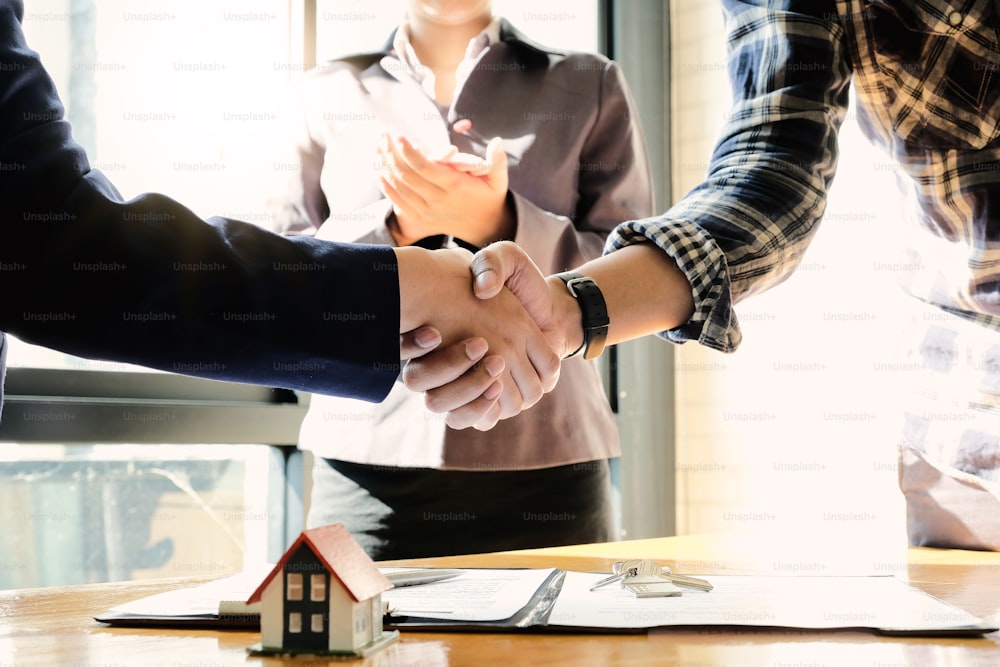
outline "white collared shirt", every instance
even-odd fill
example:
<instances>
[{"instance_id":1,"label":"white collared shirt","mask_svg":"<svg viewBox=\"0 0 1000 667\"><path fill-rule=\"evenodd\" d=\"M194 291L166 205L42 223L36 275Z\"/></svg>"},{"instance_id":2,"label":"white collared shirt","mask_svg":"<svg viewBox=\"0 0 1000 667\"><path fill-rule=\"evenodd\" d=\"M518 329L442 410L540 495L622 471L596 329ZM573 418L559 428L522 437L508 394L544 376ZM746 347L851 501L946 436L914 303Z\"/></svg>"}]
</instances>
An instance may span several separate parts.
<instances>
[{"instance_id":1,"label":"white collared shirt","mask_svg":"<svg viewBox=\"0 0 1000 667\"><path fill-rule=\"evenodd\" d=\"M410 31L408 22L404 21L397 30L393 43L393 49L406 70L421 86L424 91L432 100L436 99L435 87L436 79L432 70L421 63L410 41ZM480 33L469 41L464 57L456 69L455 99L477 62L492 45L500 41L500 17L494 16L490 24Z\"/></svg>"}]
</instances>

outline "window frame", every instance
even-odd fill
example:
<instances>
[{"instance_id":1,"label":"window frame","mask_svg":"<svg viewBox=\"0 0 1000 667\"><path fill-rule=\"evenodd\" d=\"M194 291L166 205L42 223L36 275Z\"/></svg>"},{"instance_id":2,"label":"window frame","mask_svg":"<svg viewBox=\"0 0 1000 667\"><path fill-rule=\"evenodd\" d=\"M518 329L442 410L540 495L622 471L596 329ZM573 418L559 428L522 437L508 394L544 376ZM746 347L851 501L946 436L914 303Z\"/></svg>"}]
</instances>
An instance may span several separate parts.
<instances>
[{"instance_id":1,"label":"window frame","mask_svg":"<svg viewBox=\"0 0 1000 667\"><path fill-rule=\"evenodd\" d=\"M13 367L7 371L3 416L0 426L0 442L36 443L223 444L251 444L292 446L296 444L299 425L306 411L307 398L293 391L154 372L102 371Z\"/></svg>"},{"instance_id":2,"label":"window frame","mask_svg":"<svg viewBox=\"0 0 1000 667\"><path fill-rule=\"evenodd\" d=\"M613 346L605 355L605 381L617 421L623 454L612 470L620 496L620 537L626 540L676 535L676 382L674 346L652 335ZM599 0L599 25L601 50L620 65L630 85L643 126L653 179L655 211L666 210L673 198L671 187L671 24L670 19L672 2L660 0Z\"/></svg>"},{"instance_id":3,"label":"window frame","mask_svg":"<svg viewBox=\"0 0 1000 667\"><path fill-rule=\"evenodd\" d=\"M285 585L286 589L285 599L288 601L299 602L304 600L304 578L302 573L296 572L286 573Z\"/></svg>"}]
</instances>

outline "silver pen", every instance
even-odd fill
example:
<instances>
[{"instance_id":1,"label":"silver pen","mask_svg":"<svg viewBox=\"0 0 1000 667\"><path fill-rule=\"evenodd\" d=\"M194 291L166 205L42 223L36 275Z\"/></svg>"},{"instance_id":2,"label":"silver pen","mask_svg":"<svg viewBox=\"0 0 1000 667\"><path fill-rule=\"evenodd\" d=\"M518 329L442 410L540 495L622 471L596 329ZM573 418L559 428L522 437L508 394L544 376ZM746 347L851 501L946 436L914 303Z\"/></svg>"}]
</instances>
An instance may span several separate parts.
<instances>
[{"instance_id":1,"label":"silver pen","mask_svg":"<svg viewBox=\"0 0 1000 667\"><path fill-rule=\"evenodd\" d=\"M419 585L437 582L453 578L461 574L464 570L456 569L428 568L430 569L422 569L395 571L385 573L385 575L394 585L394 587L401 587Z\"/></svg>"}]
</instances>

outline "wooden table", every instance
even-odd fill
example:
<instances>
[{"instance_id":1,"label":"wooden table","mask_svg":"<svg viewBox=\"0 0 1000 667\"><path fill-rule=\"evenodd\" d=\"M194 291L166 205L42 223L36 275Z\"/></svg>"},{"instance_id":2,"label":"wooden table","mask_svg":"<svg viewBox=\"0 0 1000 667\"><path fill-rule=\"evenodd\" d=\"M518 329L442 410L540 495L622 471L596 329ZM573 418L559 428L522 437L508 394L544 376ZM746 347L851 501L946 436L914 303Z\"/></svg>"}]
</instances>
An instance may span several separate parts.
<instances>
[{"instance_id":1,"label":"wooden table","mask_svg":"<svg viewBox=\"0 0 1000 667\"><path fill-rule=\"evenodd\" d=\"M398 643L367 659L349 664L386 666L399 665L671 665L691 667L726 665L909 665L1000 666L1000 633L970 639L892 638L859 632L691 631L668 630L635 635L404 633ZM629 557L650 557L688 573L844 574L891 573L932 594L989 621L1000 622L1000 553L900 548L856 540L818 543L816 539L728 534L679 537L410 561L406 564L477 567L556 567L584 571L607 571L614 560ZM154 665L197 667L246 664L267 665L308 665L345 664L341 661L309 659L283 660L250 657L245 648L260 640L256 632L111 628L92 620L92 613L176 586L202 582L205 578L149 582L136 582L0 591L0 666L69 665L88 667Z\"/></svg>"}]
</instances>

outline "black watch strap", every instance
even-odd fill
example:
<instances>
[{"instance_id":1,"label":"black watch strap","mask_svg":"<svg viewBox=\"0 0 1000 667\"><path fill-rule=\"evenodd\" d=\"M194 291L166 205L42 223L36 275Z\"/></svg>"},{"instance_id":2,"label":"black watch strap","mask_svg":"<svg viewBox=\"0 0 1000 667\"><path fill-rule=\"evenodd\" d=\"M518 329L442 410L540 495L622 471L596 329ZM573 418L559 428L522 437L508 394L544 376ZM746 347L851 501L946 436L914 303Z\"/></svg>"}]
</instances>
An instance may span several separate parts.
<instances>
[{"instance_id":1,"label":"black watch strap","mask_svg":"<svg viewBox=\"0 0 1000 667\"><path fill-rule=\"evenodd\" d=\"M604 349L610 324L606 303L600 288L592 279L577 272L565 272L555 275L565 283L571 295L576 299L581 311L581 318L583 334L583 340L581 347L568 356L574 356L582 351L585 359L593 359L601 355Z\"/></svg>"}]
</instances>

